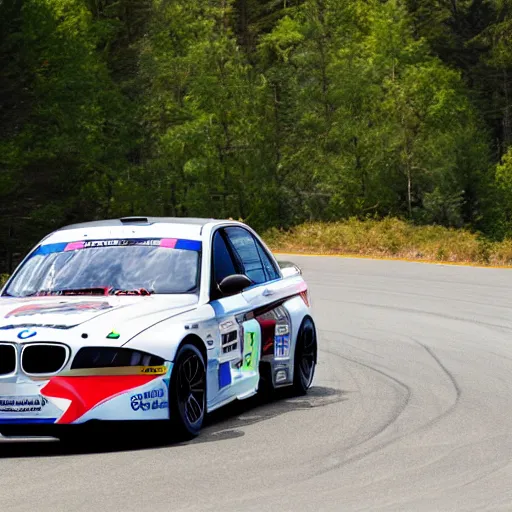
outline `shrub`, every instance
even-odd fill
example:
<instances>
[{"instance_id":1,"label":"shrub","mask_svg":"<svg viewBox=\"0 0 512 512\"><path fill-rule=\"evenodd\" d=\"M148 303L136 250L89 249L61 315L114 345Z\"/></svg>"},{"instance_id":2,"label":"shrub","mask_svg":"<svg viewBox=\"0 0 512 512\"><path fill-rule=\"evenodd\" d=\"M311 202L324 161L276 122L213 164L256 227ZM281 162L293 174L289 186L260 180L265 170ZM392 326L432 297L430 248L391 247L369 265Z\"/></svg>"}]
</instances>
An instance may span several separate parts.
<instances>
[{"instance_id":1,"label":"shrub","mask_svg":"<svg viewBox=\"0 0 512 512\"><path fill-rule=\"evenodd\" d=\"M462 263L476 263L486 265L512 265L512 239L501 242L493 242L480 235L463 229L447 228L440 226L417 226L397 218L387 218L383 220L360 220L352 218L345 221L330 223L308 223L297 226L287 231L272 229L264 234L264 238L274 251L283 252L326 254L338 254L373 257L387 257L428 261Z\"/></svg>"},{"instance_id":2,"label":"shrub","mask_svg":"<svg viewBox=\"0 0 512 512\"><path fill-rule=\"evenodd\" d=\"M7 274L0 274L0 288L2 288L6 282L9 277L9 275Z\"/></svg>"}]
</instances>

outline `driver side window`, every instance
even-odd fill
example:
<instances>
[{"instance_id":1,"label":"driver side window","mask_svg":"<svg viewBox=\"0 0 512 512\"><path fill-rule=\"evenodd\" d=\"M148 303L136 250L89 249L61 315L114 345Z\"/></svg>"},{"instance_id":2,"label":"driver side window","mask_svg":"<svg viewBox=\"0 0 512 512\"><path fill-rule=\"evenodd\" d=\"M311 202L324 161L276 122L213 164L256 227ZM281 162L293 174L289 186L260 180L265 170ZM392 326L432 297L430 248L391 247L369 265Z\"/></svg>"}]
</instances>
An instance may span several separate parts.
<instances>
[{"instance_id":1,"label":"driver side window","mask_svg":"<svg viewBox=\"0 0 512 512\"><path fill-rule=\"evenodd\" d=\"M227 227L225 231L231 244L244 273L252 280L254 284L261 284L279 278L279 274L256 239L246 230L240 227Z\"/></svg>"},{"instance_id":2,"label":"driver side window","mask_svg":"<svg viewBox=\"0 0 512 512\"><path fill-rule=\"evenodd\" d=\"M217 231L214 236L213 241L213 259L212 278L210 296L212 300L216 300L222 296L218 288L218 284L226 277L238 273L229 250L223 237L221 231Z\"/></svg>"}]
</instances>

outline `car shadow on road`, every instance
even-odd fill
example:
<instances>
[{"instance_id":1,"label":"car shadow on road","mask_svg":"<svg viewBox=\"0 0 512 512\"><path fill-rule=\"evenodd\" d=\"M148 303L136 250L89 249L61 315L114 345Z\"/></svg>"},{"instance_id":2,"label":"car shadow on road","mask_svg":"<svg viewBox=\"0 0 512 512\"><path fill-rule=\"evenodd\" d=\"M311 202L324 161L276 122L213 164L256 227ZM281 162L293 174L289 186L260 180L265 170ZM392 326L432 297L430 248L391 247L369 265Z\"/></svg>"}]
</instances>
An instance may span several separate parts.
<instances>
[{"instance_id":1,"label":"car shadow on road","mask_svg":"<svg viewBox=\"0 0 512 512\"><path fill-rule=\"evenodd\" d=\"M186 442L180 441L167 432L162 432L167 425L161 424L155 429L155 422L132 424L120 423L97 424L90 426L81 426L65 443L54 438L32 439L0 438L0 458L37 457L45 457L143 450L166 447L175 447L201 443L216 442L244 436L243 428L290 412L328 406L348 399L348 392L328 387L314 386L309 391L307 395L298 397L290 396L289 392L283 390L270 398L257 396L241 401L236 401L206 416L201 433L197 438Z\"/></svg>"}]
</instances>

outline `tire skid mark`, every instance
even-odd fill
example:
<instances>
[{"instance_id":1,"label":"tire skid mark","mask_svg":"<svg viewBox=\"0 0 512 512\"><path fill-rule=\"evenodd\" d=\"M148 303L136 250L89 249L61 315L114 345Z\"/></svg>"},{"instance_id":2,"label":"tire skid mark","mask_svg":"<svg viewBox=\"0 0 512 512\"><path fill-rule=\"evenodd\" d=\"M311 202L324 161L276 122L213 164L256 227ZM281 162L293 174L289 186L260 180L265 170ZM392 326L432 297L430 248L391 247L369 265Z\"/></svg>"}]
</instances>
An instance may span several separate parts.
<instances>
[{"instance_id":1,"label":"tire skid mark","mask_svg":"<svg viewBox=\"0 0 512 512\"><path fill-rule=\"evenodd\" d=\"M505 463L501 464L497 467L475 478L474 478L467 482L462 485L461 487L467 487L475 483L480 482L493 475L499 472L505 468L510 465L510 461L506 459Z\"/></svg>"},{"instance_id":2,"label":"tire skid mark","mask_svg":"<svg viewBox=\"0 0 512 512\"><path fill-rule=\"evenodd\" d=\"M317 278L316 275L320 275L324 278L329 278L330 281L344 282L355 275L362 278L379 279L393 283L401 282L408 286L411 282L416 283L420 283L446 285L447 283L451 285L459 285L476 289L504 289L507 287L501 283L484 283L466 280L452 278L448 281L442 277L436 278L431 274L427 277L419 277L417 272L408 276L398 276L396 275L390 276L388 272L384 273L383 272L369 273L363 271L355 272L351 269L341 272L311 270L306 268L303 268L308 274L312 273L308 279L309 282L328 286L325 280ZM495 270L488 267L483 267L489 270ZM510 270L511 266L505 269Z\"/></svg>"},{"instance_id":3,"label":"tire skid mark","mask_svg":"<svg viewBox=\"0 0 512 512\"><path fill-rule=\"evenodd\" d=\"M365 303L365 302L330 299L329 302L331 303L348 304L372 308L390 310L408 313L438 317L449 320L456 321L489 327L498 331L512 331L512 326L509 326L480 321L471 318L467 318L447 315L442 313L402 307L390 306L379 304Z\"/></svg>"},{"instance_id":4,"label":"tire skid mark","mask_svg":"<svg viewBox=\"0 0 512 512\"><path fill-rule=\"evenodd\" d=\"M383 371L373 367L358 360L350 358L324 348L323 352L366 368L379 374L387 379L391 380L394 384L401 388L405 392L405 396L401 401L402 403L397 406L389 419L382 425L379 428L365 436L362 440L351 446L349 449L352 449L362 445L381 434L397 421L409 403L412 395L412 392L409 386L401 381ZM331 465L331 467L314 472L312 476L318 476L345 465L351 462L353 460L349 458L343 462Z\"/></svg>"},{"instance_id":5,"label":"tire skid mark","mask_svg":"<svg viewBox=\"0 0 512 512\"><path fill-rule=\"evenodd\" d=\"M458 403L461 397L462 391L457 381L452 373L448 369L436 354L430 347L415 339L416 338L409 337L413 342L420 346L430 355L445 374L451 382L453 386L456 393L456 399L452 407L455 407Z\"/></svg>"},{"instance_id":6,"label":"tire skid mark","mask_svg":"<svg viewBox=\"0 0 512 512\"><path fill-rule=\"evenodd\" d=\"M451 383L455 391L456 395L454 402L444 411L422 425L400 436L398 436L379 446L360 455L346 461L347 463L352 462L356 462L376 452L381 450L398 441L400 441L407 437L421 432L427 430L453 412L459 403L462 391L457 381L451 372L445 366L437 355L433 352L431 348L413 338L409 337L413 342L422 347L441 369ZM460 446L455 449L450 451L420 467L425 468L434 464L444 459L462 447ZM500 470L509 465L509 461L487 473L476 478L472 481L462 486L464 486L484 478ZM375 481L359 488L360 491L373 486ZM473 446L472 442L464 446ZM329 468L329 471L336 468ZM345 461L340 466L345 465Z\"/></svg>"},{"instance_id":7,"label":"tire skid mark","mask_svg":"<svg viewBox=\"0 0 512 512\"><path fill-rule=\"evenodd\" d=\"M344 336L352 338L356 340L367 342L371 342L375 341L369 338L357 336L344 332L338 331L340 332L334 331L324 331L319 329L318 333L322 335L322 339L333 343L337 342L322 334L328 332L333 333L340 334ZM344 341L344 345L348 347L355 348L355 349L380 359L384 359L384 356L375 352L370 351L362 348L356 345L353 345Z\"/></svg>"},{"instance_id":8,"label":"tire skid mark","mask_svg":"<svg viewBox=\"0 0 512 512\"><path fill-rule=\"evenodd\" d=\"M378 294L382 294L403 297L412 297L426 299L445 300L449 302L465 304L469 304L477 306L488 305L487 302L456 298L424 293L418 293L402 290L398 291L386 289L376 289L371 286L352 285L344 283L335 284L331 283L323 283L318 286L336 289L341 284L343 284L346 290L349 290L361 292L371 292L373 295ZM497 307L507 312L508 312L511 306L503 303ZM320 297L315 300L322 301L331 301L331 299L325 299ZM497 316L496 318L502 320L506 320L506 318ZM496 297L490 296L489 299L492 299ZM492 307L496 309L496 305Z\"/></svg>"},{"instance_id":9,"label":"tire skid mark","mask_svg":"<svg viewBox=\"0 0 512 512\"><path fill-rule=\"evenodd\" d=\"M507 461L503 464L502 464L488 472L473 479L461 485L452 486L449 488L445 488L444 491L466 487L482 480L502 470L510 464L510 461ZM413 498L404 502L400 502L400 510L417 510L417 498ZM426 468L444 459L457 450L452 450L441 457L439 457L418 468ZM359 511L382 510L383 508L381 504L370 508L367 506L360 507L354 510L354 512ZM358 489L361 490L368 488L375 484L375 482L373 482ZM385 509L390 509L391 506L396 508L396 502L392 505L386 506ZM486 507L480 510L488 510L488 508ZM405 505L411 505L405 509ZM469 444L464 446L471 446L471 442ZM507 512L510 508L506 508ZM397 510L394 508L390 510ZM494 507L492 510L496 510Z\"/></svg>"},{"instance_id":10,"label":"tire skid mark","mask_svg":"<svg viewBox=\"0 0 512 512\"><path fill-rule=\"evenodd\" d=\"M329 354L338 358L366 368L379 374L387 379L392 381L395 386L401 388L404 393L401 403L394 411L391 418L386 421L385 424L380 426L377 430L370 433L361 440L344 450L352 449L362 445L374 438L383 432L396 422L406 408L412 395L412 391L408 385L383 371L372 367L358 360L347 357L323 347L322 354ZM296 478L295 481L282 486L293 485L298 481L308 481L312 478L321 475L351 462L350 459L339 464L333 465L323 470L314 471L301 478ZM363 394L357 380L349 369L348 371L358 390L361 395ZM315 460L314 458L309 460L311 464ZM322 455L319 460L325 460Z\"/></svg>"},{"instance_id":11,"label":"tire skid mark","mask_svg":"<svg viewBox=\"0 0 512 512\"><path fill-rule=\"evenodd\" d=\"M409 432L396 436L381 444L360 454L355 455L338 463L332 465L328 468L322 469L314 473L314 476L321 476L327 473L345 466L351 463L360 461L370 455L384 449L393 444L407 437L421 432L427 430L453 412L459 403L462 392L461 389L453 375L445 366L434 352L428 347L417 340L409 338L416 344L423 348L447 377L455 390L456 396L455 400L445 411L418 427ZM349 448L352 449L362 445L375 438L396 422L405 409L409 402L412 393L409 386L383 371L358 360L347 357L325 349L323 351L340 358L362 366L368 369L376 372L394 381L408 390L407 398L399 413L390 421L385 424L377 431L365 439Z\"/></svg>"}]
</instances>

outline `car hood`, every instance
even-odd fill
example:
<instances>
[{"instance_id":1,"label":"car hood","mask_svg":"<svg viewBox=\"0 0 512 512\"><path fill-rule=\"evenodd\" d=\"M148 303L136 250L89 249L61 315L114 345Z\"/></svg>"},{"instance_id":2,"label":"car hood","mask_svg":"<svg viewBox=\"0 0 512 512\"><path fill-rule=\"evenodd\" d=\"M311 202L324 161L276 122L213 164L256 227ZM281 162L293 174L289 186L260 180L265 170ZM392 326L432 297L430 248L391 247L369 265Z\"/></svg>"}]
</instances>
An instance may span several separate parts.
<instances>
[{"instance_id":1,"label":"car hood","mask_svg":"<svg viewBox=\"0 0 512 512\"><path fill-rule=\"evenodd\" d=\"M109 338L109 344L121 346L142 331L159 322L197 307L197 295L169 295L105 297L91 297L87 296L73 297L5 298L0 299L0 341L32 342L45 339L45 341L66 339L68 343L73 339L84 344L99 343L104 344L106 336L113 331L120 334L118 340ZM76 338L78 331L80 338Z\"/></svg>"}]
</instances>

